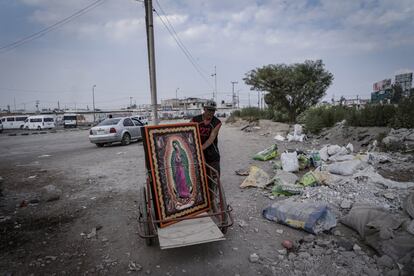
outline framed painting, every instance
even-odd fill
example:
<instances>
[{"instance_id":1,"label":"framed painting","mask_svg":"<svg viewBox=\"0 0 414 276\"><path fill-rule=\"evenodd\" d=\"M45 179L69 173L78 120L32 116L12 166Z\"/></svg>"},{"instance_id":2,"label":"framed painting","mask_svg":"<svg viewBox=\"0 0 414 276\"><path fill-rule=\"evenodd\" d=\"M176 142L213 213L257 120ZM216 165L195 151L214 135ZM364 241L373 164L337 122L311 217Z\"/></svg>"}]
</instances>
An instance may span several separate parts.
<instances>
[{"instance_id":1,"label":"framed painting","mask_svg":"<svg viewBox=\"0 0 414 276\"><path fill-rule=\"evenodd\" d=\"M182 123L154 126L145 126L145 130L144 145L146 157L147 169L151 176L153 201L155 206L157 219L160 220L160 228L177 222L173 219L196 215L210 209L210 202L206 175L200 137L197 123Z\"/></svg>"}]
</instances>

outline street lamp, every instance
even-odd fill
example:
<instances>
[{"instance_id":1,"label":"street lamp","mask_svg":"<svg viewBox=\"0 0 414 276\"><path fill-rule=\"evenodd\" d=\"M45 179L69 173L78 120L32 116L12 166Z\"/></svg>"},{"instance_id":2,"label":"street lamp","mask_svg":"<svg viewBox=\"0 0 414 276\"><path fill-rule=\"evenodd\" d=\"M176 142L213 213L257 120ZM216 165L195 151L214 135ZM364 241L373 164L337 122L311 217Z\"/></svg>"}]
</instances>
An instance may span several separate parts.
<instances>
[{"instance_id":1,"label":"street lamp","mask_svg":"<svg viewBox=\"0 0 414 276\"><path fill-rule=\"evenodd\" d=\"M96 85L93 85L92 88L93 104L93 108L94 122L94 124L96 120L95 115L95 105L94 92Z\"/></svg>"}]
</instances>

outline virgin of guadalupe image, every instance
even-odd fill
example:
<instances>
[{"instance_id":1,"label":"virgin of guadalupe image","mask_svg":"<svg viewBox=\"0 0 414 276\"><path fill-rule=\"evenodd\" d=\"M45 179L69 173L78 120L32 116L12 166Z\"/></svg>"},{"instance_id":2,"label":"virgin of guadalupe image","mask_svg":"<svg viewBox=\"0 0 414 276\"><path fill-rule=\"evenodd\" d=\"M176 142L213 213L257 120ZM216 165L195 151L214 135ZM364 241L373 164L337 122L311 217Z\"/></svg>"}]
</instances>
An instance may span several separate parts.
<instances>
[{"instance_id":1,"label":"virgin of guadalupe image","mask_svg":"<svg viewBox=\"0 0 414 276\"><path fill-rule=\"evenodd\" d=\"M175 191L178 197L184 199L191 197L192 188L192 184L191 179L189 175L189 164L187 155L185 151L177 140L174 140L172 143L174 149L171 156L171 166L174 180L175 184Z\"/></svg>"}]
</instances>

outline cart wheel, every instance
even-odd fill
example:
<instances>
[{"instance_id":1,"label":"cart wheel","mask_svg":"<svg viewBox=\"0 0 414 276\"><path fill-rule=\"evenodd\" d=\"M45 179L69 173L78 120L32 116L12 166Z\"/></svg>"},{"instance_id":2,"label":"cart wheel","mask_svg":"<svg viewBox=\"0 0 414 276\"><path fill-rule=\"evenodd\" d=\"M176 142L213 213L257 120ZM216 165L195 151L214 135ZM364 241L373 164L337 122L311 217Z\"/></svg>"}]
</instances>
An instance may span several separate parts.
<instances>
[{"instance_id":1,"label":"cart wheel","mask_svg":"<svg viewBox=\"0 0 414 276\"><path fill-rule=\"evenodd\" d=\"M152 223L151 216L148 211L148 204L149 202L147 197L146 188L144 187L142 187L142 194L141 192L142 201L141 199L142 204L142 208L144 220L146 220L146 222L144 224L144 234L147 235L151 235L154 233L151 231L152 227ZM151 246L153 242L153 238L145 238L145 241L147 246Z\"/></svg>"},{"instance_id":2,"label":"cart wheel","mask_svg":"<svg viewBox=\"0 0 414 276\"><path fill-rule=\"evenodd\" d=\"M225 195L224 190L221 184L218 188L217 185L213 185L216 187L210 189L212 190L210 192L211 196L211 200L212 208L213 212L227 211L227 204ZM219 225L226 225L228 222L228 216L227 212L222 214L218 215L215 217L216 221ZM227 231L227 227L219 227L222 232L224 235ZM220 194L222 195L220 199Z\"/></svg>"}]
</instances>

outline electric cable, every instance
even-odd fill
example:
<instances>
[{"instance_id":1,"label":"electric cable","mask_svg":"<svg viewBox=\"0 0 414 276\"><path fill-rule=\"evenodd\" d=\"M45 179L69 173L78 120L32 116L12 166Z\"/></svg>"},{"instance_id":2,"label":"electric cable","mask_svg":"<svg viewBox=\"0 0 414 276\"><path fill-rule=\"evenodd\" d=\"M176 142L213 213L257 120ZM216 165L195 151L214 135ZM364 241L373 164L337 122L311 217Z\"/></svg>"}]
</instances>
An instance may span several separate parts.
<instances>
[{"instance_id":1,"label":"electric cable","mask_svg":"<svg viewBox=\"0 0 414 276\"><path fill-rule=\"evenodd\" d=\"M70 22L80 16L86 13L102 4L105 0L96 0L96 1L77 11L71 15L43 29L28 36L22 38L14 42L0 47L0 54L7 52L22 45L39 38L48 33Z\"/></svg>"},{"instance_id":2,"label":"electric cable","mask_svg":"<svg viewBox=\"0 0 414 276\"><path fill-rule=\"evenodd\" d=\"M168 27L166 23L163 19L161 15L154 8L154 11L160 19L160 20L169 33L176 43L177 45L183 53L199 74L206 82L211 88L213 86L212 85L196 63L194 59L191 54L181 41L181 44L178 35L173 33L172 28ZM168 20L166 16L164 15L167 21ZM158 6L159 4L157 0Z\"/></svg>"}]
</instances>

